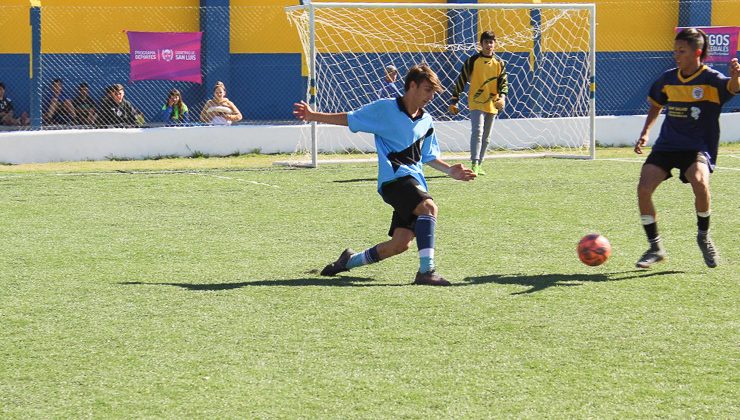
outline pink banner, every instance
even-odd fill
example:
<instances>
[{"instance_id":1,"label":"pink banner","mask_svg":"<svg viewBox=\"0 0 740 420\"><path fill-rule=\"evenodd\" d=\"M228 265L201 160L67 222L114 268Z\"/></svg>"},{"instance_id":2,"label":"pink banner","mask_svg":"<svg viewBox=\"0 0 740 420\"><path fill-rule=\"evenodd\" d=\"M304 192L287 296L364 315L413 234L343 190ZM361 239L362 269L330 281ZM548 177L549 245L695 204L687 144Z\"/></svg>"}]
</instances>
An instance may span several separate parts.
<instances>
[{"instance_id":1,"label":"pink banner","mask_svg":"<svg viewBox=\"0 0 740 420\"><path fill-rule=\"evenodd\" d=\"M147 80L166 80L192 82L202 84L201 65L201 44L202 32L127 32L130 48L130 81Z\"/></svg>"},{"instance_id":2,"label":"pink banner","mask_svg":"<svg viewBox=\"0 0 740 420\"><path fill-rule=\"evenodd\" d=\"M733 58L737 57L738 35L740 31L740 27L722 26L715 27L694 27L700 29L707 34L709 43L705 62L710 63L727 63ZM683 27L676 27L676 33L685 28Z\"/></svg>"}]
</instances>

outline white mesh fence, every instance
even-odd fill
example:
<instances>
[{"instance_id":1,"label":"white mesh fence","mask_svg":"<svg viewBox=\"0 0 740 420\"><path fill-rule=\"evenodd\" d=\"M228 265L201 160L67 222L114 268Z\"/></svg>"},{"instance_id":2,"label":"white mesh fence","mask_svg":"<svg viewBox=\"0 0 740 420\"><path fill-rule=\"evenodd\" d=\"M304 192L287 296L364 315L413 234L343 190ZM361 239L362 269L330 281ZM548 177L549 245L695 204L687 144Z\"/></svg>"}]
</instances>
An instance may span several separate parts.
<instances>
[{"instance_id":1,"label":"white mesh fence","mask_svg":"<svg viewBox=\"0 0 740 420\"><path fill-rule=\"evenodd\" d=\"M64 96L73 101L81 83L87 83L90 97L99 104L107 86L117 83L124 85L126 98L141 112L144 127L164 124L158 117L171 88L179 89L190 111L192 124L200 124L200 112L212 93L214 80L224 80L228 96L240 109L245 119L240 124L296 124L289 109L292 102L306 97L310 35L307 9L292 8L287 15L282 5L256 3L248 6L215 7L46 5L42 2L39 60L30 58L29 6L0 5L0 80L5 86L5 97L13 100L14 116L3 120L0 130L26 129L34 102L45 113L52 80L62 79ZM464 59L475 52L480 30L493 30L498 37L497 54L506 61L510 88L509 104L494 125L491 147L513 150L558 150L564 153L587 155L588 126L583 121L589 113L589 12L585 9L553 9L545 3L524 9L505 8L486 11L483 3L475 13L463 8L452 12L441 4L435 9L359 8L315 9L317 104L324 111L348 111L376 99L375 90L388 64L394 64L402 74L413 64L426 61L441 76L448 91L437 98L430 108L448 150L467 152L470 127L466 117L467 98L463 94L461 116L454 117L446 113L450 90ZM646 113L646 91L660 73L672 66L673 29L681 19L680 5L671 0L616 0L597 3L596 115L629 115ZM123 30L171 32L205 31L201 73L205 84L156 80L129 82L128 40ZM320 127L319 150L373 150L372 138L349 134L346 128ZM715 25L736 25L737 0L712 0L709 20ZM43 121L33 129L63 128L73 125L85 128L99 128L105 121L81 122L79 118L66 116L58 123ZM306 129L302 138L296 140L295 151L312 150L310 130ZM291 44L275 49L271 40L277 30ZM725 105L724 112L740 112L740 97ZM680 3L690 9L701 9L707 0L692 0ZM215 59L209 51L215 47L226 51ZM202 25L204 19L215 19L224 25ZM122 27L120 16L128 16L129 27ZM30 79L30 63L40 70ZM726 72L726 66L717 65L718 70Z\"/></svg>"},{"instance_id":2,"label":"white mesh fence","mask_svg":"<svg viewBox=\"0 0 740 420\"><path fill-rule=\"evenodd\" d=\"M172 89L178 90L189 111L188 125L205 124L200 115L206 101L212 97L215 81L223 81L226 85L227 97L235 103L243 115L242 124L293 124L290 108L291 101L300 96L305 89L300 73L300 66L259 54L234 53L229 49L235 40L242 46L250 44L242 39L268 25L287 24L282 6L262 5L228 7L120 6L67 6L51 5L40 7L40 53L37 64L39 69L32 80L29 76L29 54L0 54L0 79L7 87L7 93L16 103L16 116L31 114L32 98L39 98L41 105L40 125L33 127L16 127L36 129L95 128L121 124L117 121L107 121L100 109L102 100L107 96L107 89L116 84L124 86L125 99L132 104L137 115L133 123L124 125L149 127L171 124L160 115ZM126 30L149 32L204 32L200 71L204 84L163 80L144 80L130 81L130 55ZM28 22L29 7L0 6L0 34L13 28L12 20L22 18ZM121 27L120 15L135 16L136 23ZM77 102L81 84L87 85L88 98ZM221 23L204 30L200 24L205 18ZM269 80L277 75L290 79L277 83ZM62 95L52 94L59 82L62 86ZM90 27L105 28L105 31L90 31ZM221 53L214 58L213 49L222 49Z\"/></svg>"},{"instance_id":3,"label":"white mesh fence","mask_svg":"<svg viewBox=\"0 0 740 420\"><path fill-rule=\"evenodd\" d=\"M287 13L298 30L308 59L307 67L311 69L312 40L315 40L315 64L316 108L325 112L346 112L378 99L377 91L388 65L397 67L401 76L414 64L427 63L438 75L448 91L437 96L427 108L434 118L442 147L449 151L466 151L469 147L470 125L467 119L467 88L461 98L461 114L455 117L447 112L451 92L464 60L477 52L479 31L492 30L497 34L496 54L505 61L509 84L507 106L495 124L490 147L510 151L543 151L588 156L590 149L590 100L591 44L590 33L592 9L576 6L572 8L550 8L544 5L536 8L487 8L486 4L473 8L410 8L375 4L370 6L314 7L311 27L311 8L291 8ZM323 128L318 131L318 150L373 151L373 138ZM310 140L306 138L306 149L311 149ZM402 91L403 80L397 82Z\"/></svg>"}]
</instances>

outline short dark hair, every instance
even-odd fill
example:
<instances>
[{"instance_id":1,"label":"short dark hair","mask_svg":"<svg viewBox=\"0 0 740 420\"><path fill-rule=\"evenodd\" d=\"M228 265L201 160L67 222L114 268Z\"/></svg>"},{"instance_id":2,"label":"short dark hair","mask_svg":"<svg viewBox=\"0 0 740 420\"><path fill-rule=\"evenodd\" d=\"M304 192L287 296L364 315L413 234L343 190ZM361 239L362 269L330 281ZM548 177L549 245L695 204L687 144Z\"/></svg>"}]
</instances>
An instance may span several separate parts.
<instances>
[{"instance_id":1,"label":"short dark hair","mask_svg":"<svg viewBox=\"0 0 740 420\"><path fill-rule=\"evenodd\" d=\"M109 94L117 92L124 89L124 86L120 84L112 84L106 89L106 93Z\"/></svg>"},{"instance_id":2,"label":"short dark hair","mask_svg":"<svg viewBox=\"0 0 740 420\"><path fill-rule=\"evenodd\" d=\"M481 43L485 41L486 40L493 40L494 42L496 41L496 37L494 32L492 31L485 31L481 33L480 40Z\"/></svg>"},{"instance_id":3,"label":"short dark hair","mask_svg":"<svg viewBox=\"0 0 740 420\"><path fill-rule=\"evenodd\" d=\"M675 36L675 41L681 40L687 42L692 49L697 50L701 50L700 58L702 62L706 58L707 54L708 39L706 33L700 29L694 28L684 28Z\"/></svg>"},{"instance_id":4,"label":"short dark hair","mask_svg":"<svg viewBox=\"0 0 740 420\"><path fill-rule=\"evenodd\" d=\"M89 88L88 83L84 82L83 82L78 85L78 87L79 89L84 88Z\"/></svg>"},{"instance_id":5,"label":"short dark hair","mask_svg":"<svg viewBox=\"0 0 740 420\"><path fill-rule=\"evenodd\" d=\"M434 71L426 64L419 64L410 68L405 79L405 90L408 91L412 82L416 83L417 87L422 81L426 80L430 82L434 88L436 92L441 92L444 90L438 77Z\"/></svg>"},{"instance_id":6,"label":"short dark hair","mask_svg":"<svg viewBox=\"0 0 740 420\"><path fill-rule=\"evenodd\" d=\"M0 88L6 89L5 88L5 84L2 82L0 82Z\"/></svg>"}]
</instances>

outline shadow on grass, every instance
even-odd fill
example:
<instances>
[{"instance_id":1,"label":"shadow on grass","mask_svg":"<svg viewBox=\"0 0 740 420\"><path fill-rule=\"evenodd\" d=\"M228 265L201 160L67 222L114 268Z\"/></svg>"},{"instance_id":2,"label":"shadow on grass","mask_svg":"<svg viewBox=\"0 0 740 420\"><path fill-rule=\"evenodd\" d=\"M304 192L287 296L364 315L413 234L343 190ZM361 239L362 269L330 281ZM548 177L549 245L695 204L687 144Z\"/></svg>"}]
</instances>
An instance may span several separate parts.
<instances>
[{"instance_id":1,"label":"shadow on grass","mask_svg":"<svg viewBox=\"0 0 740 420\"><path fill-rule=\"evenodd\" d=\"M230 283L186 283L164 282L143 282L139 281L121 282L118 284L125 285L146 285L169 286L179 287L194 291L219 291L235 289L254 286L318 286L341 287L371 287L406 286L411 284L373 283L374 279L368 278L345 276L339 276L332 278L307 278L272 280L260 280Z\"/></svg>"},{"instance_id":2,"label":"shadow on grass","mask_svg":"<svg viewBox=\"0 0 740 420\"><path fill-rule=\"evenodd\" d=\"M533 293L555 286L559 287L568 286L578 286L585 282L595 282L618 281L639 278L685 273L681 271L646 272L639 270L617 273L589 274L552 274L530 275L491 275L465 278L463 283L453 283L452 286L471 286L492 283L507 285L518 285L530 287L530 289L520 292L512 293L513 295ZM309 277L293 279L267 280L261 280L227 283L186 283L164 282L144 282L140 281L118 282L122 285L167 286L178 287L194 291L219 291L258 286L264 287L299 286L346 287L383 287L416 286L411 283L377 283L371 278L347 276L338 276L331 278L313 278Z\"/></svg>"},{"instance_id":3,"label":"shadow on grass","mask_svg":"<svg viewBox=\"0 0 740 420\"><path fill-rule=\"evenodd\" d=\"M337 183L347 183L362 182L377 181L377 177L373 178L367 178L349 179L335 180L332 182ZM444 175L436 175L432 176L425 176L425 179L429 180L430 179L447 178L450 176Z\"/></svg>"},{"instance_id":4,"label":"shadow on grass","mask_svg":"<svg viewBox=\"0 0 740 420\"><path fill-rule=\"evenodd\" d=\"M505 285L518 285L530 287L530 289L524 291L512 293L512 295L527 294L544 290L551 287L556 287L579 286L584 282L599 282L620 281L633 279L685 273L682 271L659 271L647 272L643 270L632 270L623 272L611 273L589 274L551 274L529 275L491 275L475 277L469 277L464 279L465 283L453 284L453 286L461 286L465 285L493 283Z\"/></svg>"}]
</instances>

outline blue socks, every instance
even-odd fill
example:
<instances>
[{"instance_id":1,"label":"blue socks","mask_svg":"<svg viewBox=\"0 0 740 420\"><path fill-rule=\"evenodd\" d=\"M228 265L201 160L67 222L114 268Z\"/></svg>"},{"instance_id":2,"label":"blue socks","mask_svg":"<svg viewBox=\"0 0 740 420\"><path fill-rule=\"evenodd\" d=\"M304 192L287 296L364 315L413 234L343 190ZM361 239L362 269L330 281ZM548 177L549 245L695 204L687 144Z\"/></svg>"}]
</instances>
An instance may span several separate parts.
<instances>
[{"instance_id":1,"label":"blue socks","mask_svg":"<svg viewBox=\"0 0 740 420\"><path fill-rule=\"evenodd\" d=\"M424 273L435 270L434 259L435 233L436 221L435 217L430 215L420 215L417 219L415 227L415 232L420 260L420 272Z\"/></svg>"},{"instance_id":2,"label":"blue socks","mask_svg":"<svg viewBox=\"0 0 740 420\"><path fill-rule=\"evenodd\" d=\"M350 269L361 266L378 262L380 260L376 245L373 247L361 252L355 254L351 256L347 264L347 268Z\"/></svg>"},{"instance_id":3,"label":"blue socks","mask_svg":"<svg viewBox=\"0 0 740 420\"><path fill-rule=\"evenodd\" d=\"M435 233L436 221L435 217L428 215L422 215L417 218L415 226L415 232L420 261L420 265L419 272L424 273L435 270L434 259ZM378 262L380 262L377 245L373 247L352 255L347 263L346 268L350 269Z\"/></svg>"}]
</instances>

